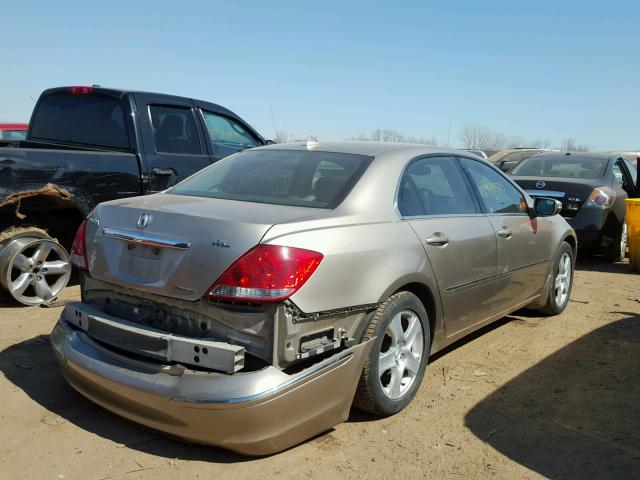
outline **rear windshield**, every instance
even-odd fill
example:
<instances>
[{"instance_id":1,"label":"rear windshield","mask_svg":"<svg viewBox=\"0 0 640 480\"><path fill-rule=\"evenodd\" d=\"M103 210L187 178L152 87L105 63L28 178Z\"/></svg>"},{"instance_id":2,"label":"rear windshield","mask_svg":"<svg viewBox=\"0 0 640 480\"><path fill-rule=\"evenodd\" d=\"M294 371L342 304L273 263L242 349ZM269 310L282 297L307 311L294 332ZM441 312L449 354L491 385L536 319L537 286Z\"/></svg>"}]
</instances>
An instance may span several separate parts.
<instances>
[{"instance_id":1,"label":"rear windshield","mask_svg":"<svg viewBox=\"0 0 640 480\"><path fill-rule=\"evenodd\" d=\"M123 113L119 99L103 96L89 95L54 94L43 97L39 104L31 128L31 139L61 143L102 147L129 150L129 141Z\"/></svg>"},{"instance_id":2,"label":"rear windshield","mask_svg":"<svg viewBox=\"0 0 640 480\"><path fill-rule=\"evenodd\" d=\"M534 176L557 177L581 178L588 179L603 177L606 168L607 160L598 158L578 157L567 156L561 157L543 157L535 156L524 160L513 168L508 174L518 176Z\"/></svg>"},{"instance_id":3,"label":"rear windshield","mask_svg":"<svg viewBox=\"0 0 640 480\"><path fill-rule=\"evenodd\" d=\"M260 203L334 209L347 195L370 163L371 157L348 154L289 150L252 150L236 154L218 162L178 184L167 193L235 200Z\"/></svg>"}]
</instances>

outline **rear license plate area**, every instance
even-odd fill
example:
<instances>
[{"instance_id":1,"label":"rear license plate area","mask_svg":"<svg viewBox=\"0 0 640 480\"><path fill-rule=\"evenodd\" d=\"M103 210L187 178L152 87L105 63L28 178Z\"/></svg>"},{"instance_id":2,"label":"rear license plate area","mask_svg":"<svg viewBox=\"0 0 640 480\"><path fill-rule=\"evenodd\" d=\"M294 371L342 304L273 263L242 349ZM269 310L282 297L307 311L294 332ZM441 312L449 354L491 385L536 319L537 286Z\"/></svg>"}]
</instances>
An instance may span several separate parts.
<instances>
[{"instance_id":1,"label":"rear license plate area","mask_svg":"<svg viewBox=\"0 0 640 480\"><path fill-rule=\"evenodd\" d=\"M162 256L162 248L155 246L143 245L131 242L126 243L127 254L132 256L137 257L155 260L156 259L160 259Z\"/></svg>"}]
</instances>

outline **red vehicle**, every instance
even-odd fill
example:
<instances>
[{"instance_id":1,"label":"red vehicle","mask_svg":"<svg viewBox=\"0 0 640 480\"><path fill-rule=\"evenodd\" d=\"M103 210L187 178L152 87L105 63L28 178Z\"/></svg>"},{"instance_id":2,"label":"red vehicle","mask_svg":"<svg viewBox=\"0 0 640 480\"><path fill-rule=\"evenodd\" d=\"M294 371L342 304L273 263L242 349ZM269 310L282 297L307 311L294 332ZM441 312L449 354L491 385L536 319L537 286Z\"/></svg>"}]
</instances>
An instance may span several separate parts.
<instances>
[{"instance_id":1,"label":"red vehicle","mask_svg":"<svg viewBox=\"0 0 640 480\"><path fill-rule=\"evenodd\" d=\"M28 123L0 123L0 140L25 140L28 128Z\"/></svg>"}]
</instances>

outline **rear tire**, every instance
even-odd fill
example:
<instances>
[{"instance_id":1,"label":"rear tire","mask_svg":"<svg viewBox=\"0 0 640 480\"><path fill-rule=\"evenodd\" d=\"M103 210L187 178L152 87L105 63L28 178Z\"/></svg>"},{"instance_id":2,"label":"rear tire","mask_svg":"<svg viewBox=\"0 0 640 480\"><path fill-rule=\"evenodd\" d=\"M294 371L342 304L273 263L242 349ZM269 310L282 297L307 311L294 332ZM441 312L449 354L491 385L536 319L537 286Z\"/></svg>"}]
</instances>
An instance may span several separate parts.
<instances>
[{"instance_id":1,"label":"rear tire","mask_svg":"<svg viewBox=\"0 0 640 480\"><path fill-rule=\"evenodd\" d=\"M365 333L364 339L376 338L360 378L353 405L360 409L382 416L392 415L402 410L411 402L422 382L429 356L431 341L428 315L423 304L413 293L402 291L393 295L377 309Z\"/></svg>"},{"instance_id":2,"label":"rear tire","mask_svg":"<svg viewBox=\"0 0 640 480\"><path fill-rule=\"evenodd\" d=\"M557 315L563 312L569 301L572 288L575 256L572 247L566 242L562 242L554 261L553 272L551 283L546 304L539 310L548 315Z\"/></svg>"},{"instance_id":3,"label":"rear tire","mask_svg":"<svg viewBox=\"0 0 640 480\"><path fill-rule=\"evenodd\" d=\"M71 274L71 267L67 252L56 240L51 238L44 230L34 227L12 229L1 234L2 241L0 245L0 286L4 287L7 296L16 302L26 305L36 305L47 304L53 301L67 285Z\"/></svg>"},{"instance_id":4,"label":"rear tire","mask_svg":"<svg viewBox=\"0 0 640 480\"><path fill-rule=\"evenodd\" d=\"M613 262L619 262L624 261L627 252L628 238L628 231L626 221L625 219L623 223L618 231L612 244L604 250L604 255L607 260Z\"/></svg>"}]
</instances>

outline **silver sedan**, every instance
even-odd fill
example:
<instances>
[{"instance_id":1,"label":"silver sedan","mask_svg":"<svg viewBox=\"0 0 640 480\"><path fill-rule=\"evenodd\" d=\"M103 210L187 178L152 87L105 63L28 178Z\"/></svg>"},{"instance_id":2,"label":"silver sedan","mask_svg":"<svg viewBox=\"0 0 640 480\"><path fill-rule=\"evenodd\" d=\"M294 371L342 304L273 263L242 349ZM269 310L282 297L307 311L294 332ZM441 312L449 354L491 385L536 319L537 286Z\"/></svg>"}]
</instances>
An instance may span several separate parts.
<instances>
[{"instance_id":1,"label":"silver sedan","mask_svg":"<svg viewBox=\"0 0 640 480\"><path fill-rule=\"evenodd\" d=\"M557 200L530 197L499 170L478 157L458 150L383 143L353 142L274 145L245 151L224 159L160 194L99 204L78 232L70 255L82 278L82 302L68 304L50 338L66 379L77 391L117 414L174 436L254 455L269 454L290 447L347 419L351 404L378 415L392 415L408 405L420 387L429 356L471 332L524 306L551 314L561 313L569 301L577 243L574 232L560 215Z\"/></svg>"}]
</instances>

